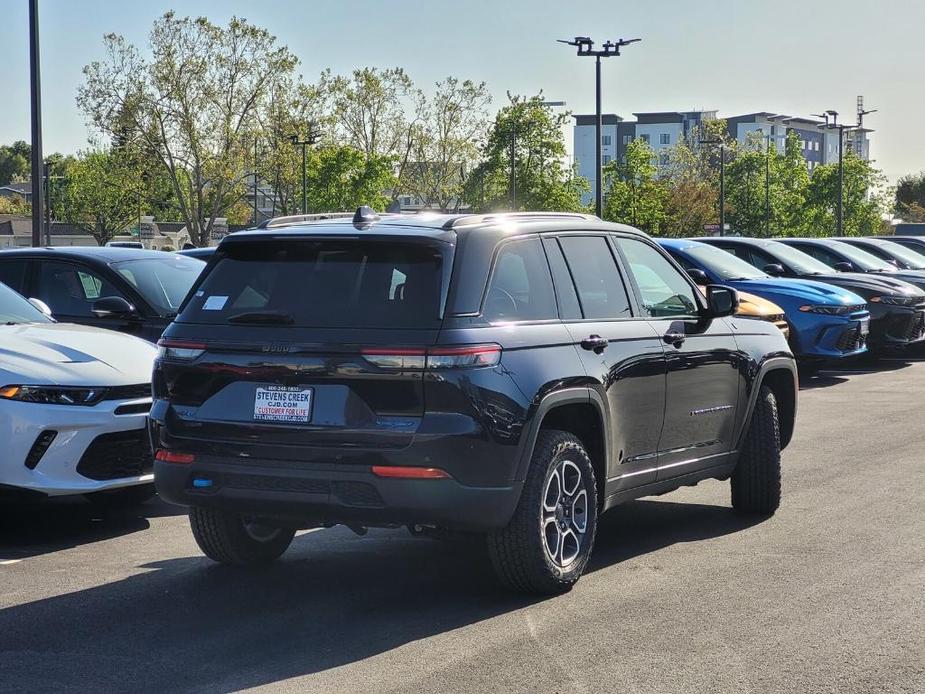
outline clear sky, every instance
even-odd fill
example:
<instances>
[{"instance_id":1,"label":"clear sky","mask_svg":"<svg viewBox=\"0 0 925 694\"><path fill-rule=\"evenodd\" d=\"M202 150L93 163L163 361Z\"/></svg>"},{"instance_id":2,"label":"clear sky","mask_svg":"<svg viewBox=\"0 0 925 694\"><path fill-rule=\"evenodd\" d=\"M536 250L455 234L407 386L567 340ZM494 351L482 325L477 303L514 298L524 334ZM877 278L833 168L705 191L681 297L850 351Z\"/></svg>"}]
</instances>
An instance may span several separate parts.
<instances>
[{"instance_id":1,"label":"clear sky","mask_svg":"<svg viewBox=\"0 0 925 694\"><path fill-rule=\"evenodd\" d=\"M421 87L448 75L487 81L498 106L507 92L531 94L541 89L550 100L564 100L574 113L593 111L593 60L574 57L572 48L555 43L555 39L587 34L601 42L608 38L644 38L604 64L604 110L628 117L635 111L719 109L721 117L763 110L804 116L834 107L853 121L856 95L864 95L868 107L880 109L865 122L872 129L872 155L891 179L925 168L925 137L915 133L924 116L925 4L922 0L780 0L571 0L248 0L40 0L45 150L71 152L86 145L87 129L74 101L83 65L102 56L102 34L114 31L143 46L153 18L169 9L223 23L233 14L269 29L301 59L300 71L311 80L326 66L343 73L359 66L403 66ZM28 45L27 0L0 0L0 66L0 143L29 138Z\"/></svg>"}]
</instances>

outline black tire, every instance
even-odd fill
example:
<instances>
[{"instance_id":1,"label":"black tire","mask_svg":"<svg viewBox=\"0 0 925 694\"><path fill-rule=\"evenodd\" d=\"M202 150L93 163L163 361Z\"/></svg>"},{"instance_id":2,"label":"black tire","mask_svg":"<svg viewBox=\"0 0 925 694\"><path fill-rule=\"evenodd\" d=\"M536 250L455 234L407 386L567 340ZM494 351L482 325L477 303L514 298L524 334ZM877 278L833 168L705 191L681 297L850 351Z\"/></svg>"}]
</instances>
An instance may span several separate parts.
<instances>
[{"instance_id":1,"label":"black tire","mask_svg":"<svg viewBox=\"0 0 925 694\"><path fill-rule=\"evenodd\" d=\"M568 592L582 575L593 548L597 525L597 486L592 464L580 440L570 433L556 430L542 430L538 437L522 494L512 518L506 527L488 535L487 544L492 565L500 581L506 586L519 592L547 595ZM572 477L559 499L567 498L567 503L557 500L555 512L545 511L547 494L552 492L553 476L567 470ZM546 532L557 534L559 543L558 559L553 559ZM580 472L572 494L565 493L576 477L571 467L563 467L563 463L569 463ZM580 506L584 503L584 534L577 533L582 518ZM570 536L560 535L561 522L566 524ZM575 556L563 562L566 546L570 556L577 546Z\"/></svg>"},{"instance_id":2,"label":"black tire","mask_svg":"<svg viewBox=\"0 0 925 694\"><path fill-rule=\"evenodd\" d=\"M759 394L737 465L731 477L731 501L733 507L738 513L772 515L780 506L781 494L780 431L776 399L770 388L762 387Z\"/></svg>"},{"instance_id":3,"label":"black tire","mask_svg":"<svg viewBox=\"0 0 925 694\"><path fill-rule=\"evenodd\" d=\"M191 507L189 511L190 526L197 543L205 555L218 563L237 566L246 566L270 563L284 553L291 543L295 533L294 529L278 527L250 521L238 514L218 509L195 507Z\"/></svg>"},{"instance_id":4,"label":"black tire","mask_svg":"<svg viewBox=\"0 0 925 694\"><path fill-rule=\"evenodd\" d=\"M132 508L143 504L156 495L156 489L154 484L147 484L137 485L116 489L90 493L84 496L92 503L105 508L120 509Z\"/></svg>"}]
</instances>

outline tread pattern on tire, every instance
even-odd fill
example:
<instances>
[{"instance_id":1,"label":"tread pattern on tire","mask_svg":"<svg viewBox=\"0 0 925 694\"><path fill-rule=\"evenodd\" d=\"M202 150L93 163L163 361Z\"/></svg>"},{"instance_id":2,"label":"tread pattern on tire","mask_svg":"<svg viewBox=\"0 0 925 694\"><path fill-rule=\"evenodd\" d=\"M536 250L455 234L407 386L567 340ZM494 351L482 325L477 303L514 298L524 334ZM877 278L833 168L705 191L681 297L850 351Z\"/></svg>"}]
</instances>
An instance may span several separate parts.
<instances>
[{"instance_id":1,"label":"tread pattern on tire","mask_svg":"<svg viewBox=\"0 0 925 694\"><path fill-rule=\"evenodd\" d=\"M780 430L776 400L770 388L763 386L759 394L739 459L731 478L731 499L733 508L738 512L770 515L774 513L780 505L781 495Z\"/></svg>"},{"instance_id":2,"label":"tread pattern on tire","mask_svg":"<svg viewBox=\"0 0 925 694\"><path fill-rule=\"evenodd\" d=\"M189 513L191 529L199 547L209 558L219 563L238 566L242 566L269 563L279 557L289 546L295 534L294 530L282 529L276 537L265 542L259 542L248 535L239 516L219 509L191 507Z\"/></svg>"},{"instance_id":3,"label":"tread pattern on tire","mask_svg":"<svg viewBox=\"0 0 925 694\"><path fill-rule=\"evenodd\" d=\"M597 525L597 502L596 483L588 487L589 516L582 554L566 572L554 568L547 558L541 534L538 530L538 505L543 493L549 463L566 451L570 451L575 462L579 462L586 479L594 480L593 466L580 440L571 433L555 430L541 430L538 436L524 488L513 517L505 528L488 535L487 542L492 564L496 574L503 584L515 591L542 594L556 594L568 591L582 574L593 547Z\"/></svg>"}]
</instances>

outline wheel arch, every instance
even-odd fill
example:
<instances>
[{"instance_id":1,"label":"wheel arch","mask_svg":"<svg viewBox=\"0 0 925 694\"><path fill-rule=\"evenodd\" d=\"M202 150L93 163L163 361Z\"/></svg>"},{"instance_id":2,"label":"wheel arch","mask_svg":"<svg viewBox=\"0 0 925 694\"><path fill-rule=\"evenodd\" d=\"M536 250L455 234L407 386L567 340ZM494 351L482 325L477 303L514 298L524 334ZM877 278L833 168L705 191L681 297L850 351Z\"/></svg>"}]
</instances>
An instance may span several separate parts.
<instances>
[{"instance_id":1,"label":"wheel arch","mask_svg":"<svg viewBox=\"0 0 925 694\"><path fill-rule=\"evenodd\" d=\"M769 387L774 395L778 408L782 450L790 443L794 432L797 407L797 394L799 381L796 366L791 358L779 357L770 359L763 363L749 395L747 414L739 438L739 448L747 433L760 391L763 386Z\"/></svg>"},{"instance_id":2,"label":"wheel arch","mask_svg":"<svg viewBox=\"0 0 925 694\"><path fill-rule=\"evenodd\" d=\"M569 388L546 395L539 403L530 422L522 447L515 475L515 481L524 481L534 450L539 432L543 429L555 429L570 432L582 441L594 469L599 491L598 498L602 500L609 458L609 441L605 400L599 393L590 388Z\"/></svg>"}]
</instances>

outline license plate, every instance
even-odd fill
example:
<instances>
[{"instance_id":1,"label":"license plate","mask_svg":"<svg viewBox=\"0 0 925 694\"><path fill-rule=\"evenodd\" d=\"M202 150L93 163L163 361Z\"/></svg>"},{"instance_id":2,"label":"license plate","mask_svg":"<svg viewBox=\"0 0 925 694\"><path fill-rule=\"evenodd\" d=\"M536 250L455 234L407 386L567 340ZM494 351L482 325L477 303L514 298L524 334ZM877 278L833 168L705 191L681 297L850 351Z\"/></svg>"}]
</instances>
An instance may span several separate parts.
<instances>
[{"instance_id":1,"label":"license plate","mask_svg":"<svg viewBox=\"0 0 925 694\"><path fill-rule=\"evenodd\" d=\"M277 386L257 387L254 403L254 420L258 421L292 423L306 423L310 421L312 408L313 392L312 388Z\"/></svg>"},{"instance_id":2,"label":"license plate","mask_svg":"<svg viewBox=\"0 0 925 694\"><path fill-rule=\"evenodd\" d=\"M867 336L869 333L869 319L864 319L859 322L859 328L858 328L860 336Z\"/></svg>"}]
</instances>

